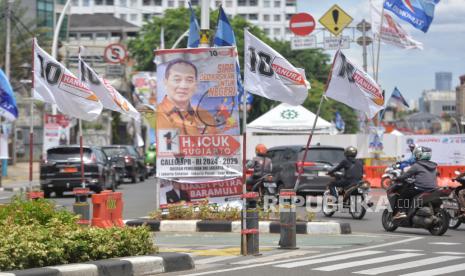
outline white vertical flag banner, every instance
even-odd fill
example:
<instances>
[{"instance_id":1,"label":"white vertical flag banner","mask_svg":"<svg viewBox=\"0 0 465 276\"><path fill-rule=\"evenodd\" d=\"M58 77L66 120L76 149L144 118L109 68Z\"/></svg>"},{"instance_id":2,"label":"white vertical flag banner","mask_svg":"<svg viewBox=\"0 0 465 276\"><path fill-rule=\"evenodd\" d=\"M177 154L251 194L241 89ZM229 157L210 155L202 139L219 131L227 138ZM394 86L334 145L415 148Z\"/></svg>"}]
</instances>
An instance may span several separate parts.
<instances>
[{"instance_id":1,"label":"white vertical flag banner","mask_svg":"<svg viewBox=\"0 0 465 276\"><path fill-rule=\"evenodd\" d=\"M34 98L57 105L58 110L62 113L77 118L89 121L95 120L100 114L103 107L97 96L91 90L60 63L39 47L35 38L34 41Z\"/></svg>"},{"instance_id":2,"label":"white vertical flag banner","mask_svg":"<svg viewBox=\"0 0 465 276\"><path fill-rule=\"evenodd\" d=\"M80 80L83 82L95 93L102 103L104 108L112 110L129 116L137 120L140 120L140 114L127 99L120 94L109 82L109 81L99 76L82 58L79 52L79 68Z\"/></svg>"},{"instance_id":3,"label":"white vertical flag banner","mask_svg":"<svg viewBox=\"0 0 465 276\"><path fill-rule=\"evenodd\" d=\"M294 105L299 105L303 103L308 95L308 88L306 83L305 74L288 62L283 56L246 30L244 31L245 39L245 56L244 61L245 65L244 80L244 88L251 93L270 99Z\"/></svg>"},{"instance_id":4,"label":"white vertical flag banner","mask_svg":"<svg viewBox=\"0 0 465 276\"><path fill-rule=\"evenodd\" d=\"M384 108L384 97L380 87L367 73L360 69L354 64L346 58L340 49L335 55L330 78L325 95L330 98L343 103L355 109L366 113L369 118L373 118L380 110Z\"/></svg>"},{"instance_id":5,"label":"white vertical flag banner","mask_svg":"<svg viewBox=\"0 0 465 276\"><path fill-rule=\"evenodd\" d=\"M381 30L381 39L384 43L392 45L400 48L407 49L423 49L423 44L415 40L401 27L389 13L385 12L384 13L383 25L380 29L381 21L381 13L371 2L371 7L372 29L376 40L379 38Z\"/></svg>"}]
</instances>

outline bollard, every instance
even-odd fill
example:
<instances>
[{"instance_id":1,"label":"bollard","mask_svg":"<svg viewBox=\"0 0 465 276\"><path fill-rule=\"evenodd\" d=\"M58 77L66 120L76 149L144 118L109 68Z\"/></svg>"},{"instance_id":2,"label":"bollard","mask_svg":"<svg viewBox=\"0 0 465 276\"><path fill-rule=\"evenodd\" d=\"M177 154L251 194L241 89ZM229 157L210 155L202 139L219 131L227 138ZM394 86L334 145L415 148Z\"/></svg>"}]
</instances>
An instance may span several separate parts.
<instances>
[{"instance_id":1,"label":"bollard","mask_svg":"<svg viewBox=\"0 0 465 276\"><path fill-rule=\"evenodd\" d=\"M246 216L245 220L246 222L245 229L241 230L242 238L246 239L247 246L246 247L246 252L241 252L242 255L259 255L259 217L257 205L258 193L254 192L250 192L242 195L242 198L246 198Z\"/></svg>"},{"instance_id":2,"label":"bollard","mask_svg":"<svg viewBox=\"0 0 465 276\"><path fill-rule=\"evenodd\" d=\"M282 189L280 193L280 206L279 204L280 212L280 234L279 249L298 249L296 246L296 205L295 207L296 194L293 189Z\"/></svg>"},{"instance_id":3,"label":"bollard","mask_svg":"<svg viewBox=\"0 0 465 276\"><path fill-rule=\"evenodd\" d=\"M75 202L73 205L73 212L78 215L80 215L80 217L78 221L78 224L85 225L89 225L90 223L90 205L88 202L88 197L90 190L87 188L74 188L73 192L75 196Z\"/></svg>"}]
</instances>

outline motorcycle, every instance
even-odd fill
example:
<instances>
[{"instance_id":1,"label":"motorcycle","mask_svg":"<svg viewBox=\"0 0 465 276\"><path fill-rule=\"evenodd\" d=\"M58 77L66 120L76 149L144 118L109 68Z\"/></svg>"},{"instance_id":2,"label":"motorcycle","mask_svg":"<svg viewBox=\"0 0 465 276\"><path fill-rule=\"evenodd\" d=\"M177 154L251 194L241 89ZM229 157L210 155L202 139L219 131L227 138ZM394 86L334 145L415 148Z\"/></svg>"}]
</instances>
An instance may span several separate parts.
<instances>
[{"instance_id":1,"label":"motorcycle","mask_svg":"<svg viewBox=\"0 0 465 276\"><path fill-rule=\"evenodd\" d=\"M453 229L457 229L462 223L465 223L465 212L464 210L465 206L462 205L460 200L458 199L459 197L459 193L460 191L465 189L465 172L455 171L456 177L457 178L452 179L453 182L457 182L461 185L457 187L456 187L450 195L451 198L455 200L458 204L456 209L449 212L450 217L449 228Z\"/></svg>"},{"instance_id":2,"label":"motorcycle","mask_svg":"<svg viewBox=\"0 0 465 276\"><path fill-rule=\"evenodd\" d=\"M157 174L156 173L156 150L150 150L150 149L146 151L145 160L145 164L147 172L149 176Z\"/></svg>"},{"instance_id":3,"label":"motorcycle","mask_svg":"<svg viewBox=\"0 0 465 276\"><path fill-rule=\"evenodd\" d=\"M428 230L433 236L441 236L449 229L449 212L456 203L449 196L452 190L445 188L439 188L431 191L424 192L416 196L408 202L408 210L405 218L393 219L393 208L386 208L382 215L382 225L385 230L389 232L395 231L398 227L413 228L422 228ZM398 194L396 192L400 185L412 185L414 181L413 179L409 179L404 182L398 182L396 179L392 185L386 191L388 199L391 204L391 207L395 204L395 199Z\"/></svg>"},{"instance_id":4,"label":"motorcycle","mask_svg":"<svg viewBox=\"0 0 465 276\"><path fill-rule=\"evenodd\" d=\"M265 175L258 179L254 184L251 190L254 191L258 191L261 200L263 201L264 196L277 196L278 194L278 188L276 183L274 180L273 176L270 174L265 174Z\"/></svg>"},{"instance_id":5,"label":"motorcycle","mask_svg":"<svg viewBox=\"0 0 465 276\"><path fill-rule=\"evenodd\" d=\"M402 174L402 169L399 167L401 167L400 162L396 162L396 163L386 168L384 174L382 175L381 182L381 187L386 190L387 189L390 187L394 179L398 177Z\"/></svg>"},{"instance_id":6,"label":"motorcycle","mask_svg":"<svg viewBox=\"0 0 465 276\"><path fill-rule=\"evenodd\" d=\"M370 188L370 184L367 180L362 180L356 184L345 188L338 187L336 188L338 196L342 196L342 209L346 209L349 208L349 212L353 219L363 219L366 213L366 209L365 204L369 207L373 206L373 203L369 202L365 202L368 195ZM327 217L333 216L336 211L339 211L340 206L332 200L334 199L328 186L324 193L323 198L323 214ZM337 180L342 179L343 175L344 176L342 172L336 172L332 175Z\"/></svg>"}]
</instances>

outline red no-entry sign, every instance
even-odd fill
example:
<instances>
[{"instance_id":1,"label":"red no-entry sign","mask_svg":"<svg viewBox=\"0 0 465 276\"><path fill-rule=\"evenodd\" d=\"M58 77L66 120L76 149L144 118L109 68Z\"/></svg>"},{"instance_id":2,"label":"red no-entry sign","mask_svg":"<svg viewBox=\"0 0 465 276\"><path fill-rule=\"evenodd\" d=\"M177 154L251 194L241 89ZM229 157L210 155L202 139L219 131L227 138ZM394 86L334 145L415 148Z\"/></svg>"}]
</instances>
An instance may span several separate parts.
<instances>
[{"instance_id":1,"label":"red no-entry sign","mask_svg":"<svg viewBox=\"0 0 465 276\"><path fill-rule=\"evenodd\" d=\"M316 24L314 19L313 16L307 13L299 13L294 15L293 15L290 20L290 29L295 35L304 36L305 36L311 33L315 28Z\"/></svg>"}]
</instances>

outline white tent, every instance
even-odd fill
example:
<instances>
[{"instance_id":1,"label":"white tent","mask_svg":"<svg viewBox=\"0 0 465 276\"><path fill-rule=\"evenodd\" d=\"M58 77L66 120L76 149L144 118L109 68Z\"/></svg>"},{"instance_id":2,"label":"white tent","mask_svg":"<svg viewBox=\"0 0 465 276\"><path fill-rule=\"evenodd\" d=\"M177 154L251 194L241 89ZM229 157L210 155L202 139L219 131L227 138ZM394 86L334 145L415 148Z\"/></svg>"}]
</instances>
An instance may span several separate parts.
<instances>
[{"instance_id":1,"label":"white tent","mask_svg":"<svg viewBox=\"0 0 465 276\"><path fill-rule=\"evenodd\" d=\"M275 133L298 134L309 134L313 125L316 115L307 109L300 105L298 106L293 106L288 104L282 103L261 116L249 124L247 126L247 132L252 133ZM319 117L317 123L315 130L315 133L322 134L333 134L337 132L331 123Z\"/></svg>"}]
</instances>

